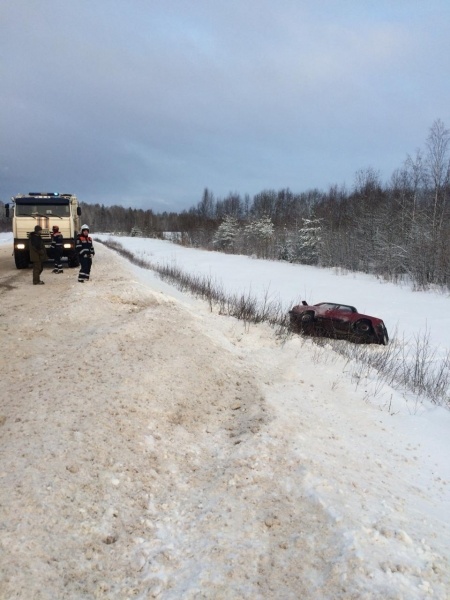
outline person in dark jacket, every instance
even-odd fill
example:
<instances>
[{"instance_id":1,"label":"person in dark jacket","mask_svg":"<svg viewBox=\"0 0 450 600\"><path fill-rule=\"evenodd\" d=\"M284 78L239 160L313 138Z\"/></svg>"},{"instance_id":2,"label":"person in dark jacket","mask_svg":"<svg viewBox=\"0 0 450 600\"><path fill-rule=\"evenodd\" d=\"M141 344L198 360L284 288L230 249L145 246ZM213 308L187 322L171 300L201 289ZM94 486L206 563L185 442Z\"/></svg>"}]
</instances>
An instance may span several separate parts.
<instances>
[{"instance_id":1,"label":"person in dark jacket","mask_svg":"<svg viewBox=\"0 0 450 600\"><path fill-rule=\"evenodd\" d=\"M51 243L51 247L53 251L54 261L54 266L53 273L63 273L62 263L63 243L63 236L59 229L58 225L54 225L52 228L52 232L51 236L52 240Z\"/></svg>"},{"instance_id":2,"label":"person in dark jacket","mask_svg":"<svg viewBox=\"0 0 450 600\"><path fill-rule=\"evenodd\" d=\"M92 258L95 254L92 239L89 235L89 226L85 224L81 228L81 233L78 235L76 243L76 250L78 254L80 263L80 271L78 277L78 282L83 283L89 281L92 262Z\"/></svg>"},{"instance_id":3,"label":"person in dark jacket","mask_svg":"<svg viewBox=\"0 0 450 600\"><path fill-rule=\"evenodd\" d=\"M40 280L40 276L43 270L43 264L46 259L47 261L47 255L44 242L41 237L42 226L36 225L33 232L30 233L29 240L29 245L30 259L33 264L33 285L38 285L46 283Z\"/></svg>"}]
</instances>

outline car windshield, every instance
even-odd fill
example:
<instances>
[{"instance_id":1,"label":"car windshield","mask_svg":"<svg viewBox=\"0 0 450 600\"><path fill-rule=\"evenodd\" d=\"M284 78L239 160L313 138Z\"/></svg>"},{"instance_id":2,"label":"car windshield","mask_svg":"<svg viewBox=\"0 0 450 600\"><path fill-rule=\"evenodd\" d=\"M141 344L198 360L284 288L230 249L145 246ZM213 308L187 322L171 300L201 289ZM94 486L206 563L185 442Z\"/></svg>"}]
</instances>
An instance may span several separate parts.
<instances>
[{"instance_id":1,"label":"car windshield","mask_svg":"<svg viewBox=\"0 0 450 600\"><path fill-rule=\"evenodd\" d=\"M70 209L69 204L21 204L16 203L15 212L16 216L45 216L52 217L50 216L65 217L70 216Z\"/></svg>"}]
</instances>

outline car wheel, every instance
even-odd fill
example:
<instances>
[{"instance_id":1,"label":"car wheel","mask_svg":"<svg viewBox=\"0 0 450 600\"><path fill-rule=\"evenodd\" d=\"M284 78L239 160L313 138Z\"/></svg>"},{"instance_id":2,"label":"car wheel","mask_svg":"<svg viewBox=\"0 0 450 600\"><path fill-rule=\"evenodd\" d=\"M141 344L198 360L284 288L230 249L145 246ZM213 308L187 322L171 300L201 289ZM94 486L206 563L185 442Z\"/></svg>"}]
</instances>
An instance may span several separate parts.
<instances>
[{"instance_id":1,"label":"car wheel","mask_svg":"<svg viewBox=\"0 0 450 600\"><path fill-rule=\"evenodd\" d=\"M312 312L306 312L302 315L301 320L302 324L307 325L312 323L314 319L314 313Z\"/></svg>"},{"instance_id":2,"label":"car wheel","mask_svg":"<svg viewBox=\"0 0 450 600\"><path fill-rule=\"evenodd\" d=\"M365 320L359 320L361 321L357 321L354 325L354 330L356 334L362 336L366 336L371 333L372 329L372 327L369 321Z\"/></svg>"}]
</instances>

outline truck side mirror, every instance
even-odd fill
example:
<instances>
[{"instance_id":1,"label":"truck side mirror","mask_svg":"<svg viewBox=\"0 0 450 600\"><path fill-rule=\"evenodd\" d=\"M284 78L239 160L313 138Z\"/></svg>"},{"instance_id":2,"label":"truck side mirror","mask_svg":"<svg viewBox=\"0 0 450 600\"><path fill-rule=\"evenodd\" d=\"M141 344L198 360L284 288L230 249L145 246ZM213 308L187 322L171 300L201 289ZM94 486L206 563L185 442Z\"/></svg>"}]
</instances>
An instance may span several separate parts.
<instances>
[{"instance_id":1,"label":"truck side mirror","mask_svg":"<svg viewBox=\"0 0 450 600\"><path fill-rule=\"evenodd\" d=\"M80 216L81 214L81 208L79 205L77 208L77 215Z\"/></svg>"},{"instance_id":2,"label":"truck side mirror","mask_svg":"<svg viewBox=\"0 0 450 600\"><path fill-rule=\"evenodd\" d=\"M9 218L10 216L9 203L7 204L5 204L5 214L6 218Z\"/></svg>"}]
</instances>

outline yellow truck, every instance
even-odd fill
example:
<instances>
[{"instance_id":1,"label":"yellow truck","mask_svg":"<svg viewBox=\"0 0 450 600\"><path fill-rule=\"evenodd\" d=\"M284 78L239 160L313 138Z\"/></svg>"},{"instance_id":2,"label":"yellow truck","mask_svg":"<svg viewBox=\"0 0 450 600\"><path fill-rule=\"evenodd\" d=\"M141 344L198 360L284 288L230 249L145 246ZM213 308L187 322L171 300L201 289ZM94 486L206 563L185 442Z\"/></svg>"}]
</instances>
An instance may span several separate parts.
<instances>
[{"instance_id":1,"label":"yellow truck","mask_svg":"<svg viewBox=\"0 0 450 600\"><path fill-rule=\"evenodd\" d=\"M6 216L12 218L12 227L14 239L14 246L13 251L16 267L20 269L27 268L30 262L29 251L29 236L36 225L40 225L42 229L41 235L46 247L49 258L54 258L51 246L51 234L53 225L58 225L59 229L63 236L63 257L67 258L69 267L75 267L79 265L78 257L75 248L75 241L80 229L80 222L81 208L76 197L72 194L31 192L27 194L19 194L11 199L11 204L5 204Z\"/></svg>"}]
</instances>

